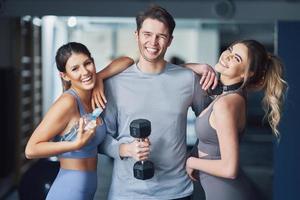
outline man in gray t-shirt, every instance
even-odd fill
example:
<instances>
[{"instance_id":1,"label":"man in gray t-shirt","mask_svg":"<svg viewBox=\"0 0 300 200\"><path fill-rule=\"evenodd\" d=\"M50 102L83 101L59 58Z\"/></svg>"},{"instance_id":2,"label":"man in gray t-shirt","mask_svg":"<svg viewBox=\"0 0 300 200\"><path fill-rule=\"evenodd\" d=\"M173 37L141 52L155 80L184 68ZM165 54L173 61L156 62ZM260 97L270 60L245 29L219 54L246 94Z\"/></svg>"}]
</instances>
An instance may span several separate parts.
<instances>
[{"instance_id":1,"label":"man in gray t-shirt","mask_svg":"<svg viewBox=\"0 0 300 200\"><path fill-rule=\"evenodd\" d=\"M168 63L164 59L164 55L172 40L172 34L175 27L174 19L167 11L160 7L153 7L136 17L137 25L136 37L140 52L140 60L121 73L108 79L105 83L106 96L108 101L104 114L104 119L107 126L108 134L101 148L104 153L114 158L114 164L109 199L118 200L148 200L189 199L194 188L185 170L186 152L186 136L187 112L190 105L197 116L204 109L209 102L208 98L199 85L199 78L191 71L182 67ZM131 121L139 118L148 119L151 123L151 134L149 138L151 151L149 158L155 165L154 177L147 180L140 180L133 177L133 164L138 160L149 154L149 148L145 142L139 143L130 135L129 128Z\"/></svg>"}]
</instances>

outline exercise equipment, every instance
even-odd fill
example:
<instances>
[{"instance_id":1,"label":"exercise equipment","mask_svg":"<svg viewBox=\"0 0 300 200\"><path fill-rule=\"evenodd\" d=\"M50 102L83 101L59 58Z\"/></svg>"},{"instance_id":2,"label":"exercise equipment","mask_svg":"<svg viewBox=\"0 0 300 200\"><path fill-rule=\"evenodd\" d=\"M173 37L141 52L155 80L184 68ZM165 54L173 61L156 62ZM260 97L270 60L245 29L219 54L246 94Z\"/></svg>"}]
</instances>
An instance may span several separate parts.
<instances>
[{"instance_id":1,"label":"exercise equipment","mask_svg":"<svg viewBox=\"0 0 300 200\"><path fill-rule=\"evenodd\" d=\"M142 141L150 135L151 131L151 123L149 120L143 119L135 119L137 120L133 120L130 124L130 135L135 138L136 138L140 141ZM154 175L154 165L151 161L147 160L143 161L137 161L134 165L133 169L134 177L138 179L143 180L151 179Z\"/></svg>"}]
</instances>

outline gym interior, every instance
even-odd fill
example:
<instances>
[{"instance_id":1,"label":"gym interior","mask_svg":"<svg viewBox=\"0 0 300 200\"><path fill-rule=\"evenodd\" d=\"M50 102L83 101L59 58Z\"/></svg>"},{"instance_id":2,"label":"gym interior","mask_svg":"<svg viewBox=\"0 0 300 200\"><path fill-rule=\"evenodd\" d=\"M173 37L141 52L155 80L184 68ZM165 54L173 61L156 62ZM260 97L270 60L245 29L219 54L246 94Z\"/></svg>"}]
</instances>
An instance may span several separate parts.
<instances>
[{"instance_id":1,"label":"gym interior","mask_svg":"<svg viewBox=\"0 0 300 200\"><path fill-rule=\"evenodd\" d=\"M34 160L27 160L24 154L25 146L30 136L50 106L62 92L61 82L56 69L54 57L58 47L70 41L77 41L86 45L92 51L98 72L113 59L125 55L137 60L138 56L137 45L134 37L135 25L135 14L152 4L162 5L175 17L176 23L173 41L165 56L167 61L179 64L186 62L196 62L214 64L217 60L219 53L233 41L241 39L256 39L265 45L269 51L279 55L285 65L285 75L289 88L284 107L283 119L280 125L281 138L279 142L274 138L268 125L263 119L263 111L260 107L262 93L249 94L247 129L240 147L240 160L242 168L261 192L265 200L289 200L300 199L299 189L300 181L300 152L297 148L300 137L298 131L299 95L297 91L300 86L297 76L300 64L299 58L300 50L300 0L189 0L181 1L175 0L141 1L121 0L88 0L84 1L52 0L0 0L0 58L0 85L2 94L0 99L1 127L0 149L2 154L0 168L0 199L8 200L41 199L48 191L59 169L59 164L56 157ZM112 162L111 158L99 154L98 165L98 188L94 199L106 200L111 178ZM195 144L194 122L195 118L193 112L188 112L187 138L188 150ZM204 199L203 191L199 183L194 183L193 199Z\"/></svg>"}]
</instances>

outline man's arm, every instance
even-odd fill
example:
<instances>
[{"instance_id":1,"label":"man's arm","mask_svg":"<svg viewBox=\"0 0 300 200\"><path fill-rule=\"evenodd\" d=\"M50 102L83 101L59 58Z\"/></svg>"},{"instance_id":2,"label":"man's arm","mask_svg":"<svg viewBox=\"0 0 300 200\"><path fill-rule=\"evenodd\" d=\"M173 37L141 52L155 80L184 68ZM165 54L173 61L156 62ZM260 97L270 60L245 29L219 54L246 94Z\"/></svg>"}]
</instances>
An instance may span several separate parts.
<instances>
[{"instance_id":1,"label":"man's arm","mask_svg":"<svg viewBox=\"0 0 300 200\"><path fill-rule=\"evenodd\" d=\"M200 84L199 83L200 78L198 74L193 73L194 78L193 89L193 96L192 103L191 107L197 117L207 106L208 106L211 101L210 97L208 96L206 91L202 89Z\"/></svg>"},{"instance_id":2,"label":"man's arm","mask_svg":"<svg viewBox=\"0 0 300 200\"><path fill-rule=\"evenodd\" d=\"M112 80L108 80L107 82L106 80L105 88L108 101L106 108L104 110L103 115L103 119L105 123L107 130L107 135L105 139L102 144L98 146L98 151L107 155L113 158L118 158L119 152L118 153L119 146L118 141L114 138L117 138L118 134L118 130L117 111L117 107L115 101L115 96L114 98L111 84L112 86Z\"/></svg>"},{"instance_id":3,"label":"man's arm","mask_svg":"<svg viewBox=\"0 0 300 200\"><path fill-rule=\"evenodd\" d=\"M98 148L98 152L103 153L115 159L122 159L127 157L131 157L137 160L145 160L148 158L150 150L150 143L148 140L141 142L139 142L131 137L122 134L118 132L118 110L117 106L115 102L116 97L113 94L113 83L112 85L113 80L107 80L105 85L107 97L108 97L108 102L103 114L104 120L107 130L107 134L106 138L103 142Z\"/></svg>"}]
</instances>

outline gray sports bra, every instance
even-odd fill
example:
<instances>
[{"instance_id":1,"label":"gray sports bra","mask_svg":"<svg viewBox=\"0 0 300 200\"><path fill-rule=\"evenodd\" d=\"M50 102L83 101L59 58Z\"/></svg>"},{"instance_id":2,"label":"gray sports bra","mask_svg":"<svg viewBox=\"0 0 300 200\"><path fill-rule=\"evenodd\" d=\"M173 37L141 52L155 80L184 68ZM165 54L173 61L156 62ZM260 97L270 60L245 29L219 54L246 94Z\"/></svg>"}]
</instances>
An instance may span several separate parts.
<instances>
[{"instance_id":1,"label":"gray sports bra","mask_svg":"<svg viewBox=\"0 0 300 200\"><path fill-rule=\"evenodd\" d=\"M210 125L209 119L213 110L213 106L216 101L221 97L228 95L228 94L237 93L244 97L246 99L245 93L241 90L234 90L236 91L231 91L221 95L217 96L215 100L208 106L207 110L205 110L203 115L199 116L196 118L195 127L196 135L199 140L198 146L198 150L199 150L204 153L208 154L209 155L203 157L203 158L208 159L219 159L221 158L220 154L220 150L218 138L216 130ZM239 134L240 136L244 131L244 130Z\"/></svg>"}]
</instances>

